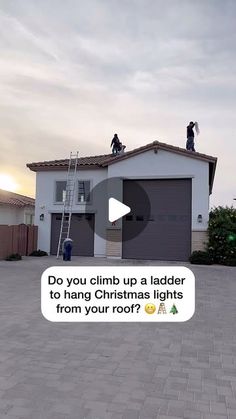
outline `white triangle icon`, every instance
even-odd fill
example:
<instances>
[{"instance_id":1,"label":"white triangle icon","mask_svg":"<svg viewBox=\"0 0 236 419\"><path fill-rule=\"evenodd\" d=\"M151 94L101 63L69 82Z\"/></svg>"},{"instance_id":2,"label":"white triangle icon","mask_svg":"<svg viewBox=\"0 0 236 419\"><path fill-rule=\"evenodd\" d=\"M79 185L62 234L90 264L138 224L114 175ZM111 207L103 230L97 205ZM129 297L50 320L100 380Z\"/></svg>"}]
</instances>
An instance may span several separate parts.
<instances>
[{"instance_id":1,"label":"white triangle icon","mask_svg":"<svg viewBox=\"0 0 236 419\"><path fill-rule=\"evenodd\" d=\"M109 209L108 213L109 213L108 217L110 222L113 222L117 220L127 214L131 211L131 208L114 198L109 198Z\"/></svg>"}]
</instances>

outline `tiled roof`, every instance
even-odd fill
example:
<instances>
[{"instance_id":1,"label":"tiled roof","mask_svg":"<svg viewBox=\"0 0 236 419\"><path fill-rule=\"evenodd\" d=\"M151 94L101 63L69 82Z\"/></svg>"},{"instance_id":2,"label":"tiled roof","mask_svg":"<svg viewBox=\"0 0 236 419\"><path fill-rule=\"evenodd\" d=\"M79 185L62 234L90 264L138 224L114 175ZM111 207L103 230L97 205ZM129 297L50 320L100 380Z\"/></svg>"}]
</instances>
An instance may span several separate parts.
<instances>
[{"instance_id":1,"label":"tiled roof","mask_svg":"<svg viewBox=\"0 0 236 419\"><path fill-rule=\"evenodd\" d=\"M140 154L150 150L154 150L156 152L162 150L185 156L194 159L200 160L209 163L209 189L211 194L213 184L217 160L217 158L212 156L201 153L191 151L175 146L158 141L153 141L153 142L116 156L110 154L94 156L84 157L79 157L78 162L79 169L94 168L102 168L118 162ZM41 171L62 170L66 170L68 167L69 159L61 159L63 160L58 160L38 162L28 163L27 166L29 169L36 172Z\"/></svg>"},{"instance_id":2,"label":"tiled roof","mask_svg":"<svg viewBox=\"0 0 236 419\"><path fill-rule=\"evenodd\" d=\"M126 159L135 155L140 154L146 151L154 149L158 150L158 149L184 155L192 158L206 161L216 163L217 159L211 156L196 152L189 151L185 149L164 143L157 141L155 141L146 145L132 150L124 153L123 155L119 155L115 156L111 154L94 156L84 157L79 157L78 162L79 167L83 168L92 168L105 167L111 164L113 164L121 160ZM69 159L63 159L61 160L57 160L47 161L28 163L27 166L30 170L37 172L43 170L65 170L68 166Z\"/></svg>"},{"instance_id":3,"label":"tiled roof","mask_svg":"<svg viewBox=\"0 0 236 419\"><path fill-rule=\"evenodd\" d=\"M18 207L33 206L35 205L35 201L33 198L7 191L0 189L0 205L10 205Z\"/></svg>"},{"instance_id":4,"label":"tiled roof","mask_svg":"<svg viewBox=\"0 0 236 419\"><path fill-rule=\"evenodd\" d=\"M40 171L41 168L51 168L53 167L57 169L63 168L67 168L68 167L69 159L63 159L59 160L45 161L39 162L35 162L27 164L27 167L34 171ZM115 157L111 154L107 155L100 155L96 156L80 157L78 159L78 165L81 166L88 167L86 166L92 167L90 166L100 167L108 160L114 159L117 157Z\"/></svg>"}]
</instances>

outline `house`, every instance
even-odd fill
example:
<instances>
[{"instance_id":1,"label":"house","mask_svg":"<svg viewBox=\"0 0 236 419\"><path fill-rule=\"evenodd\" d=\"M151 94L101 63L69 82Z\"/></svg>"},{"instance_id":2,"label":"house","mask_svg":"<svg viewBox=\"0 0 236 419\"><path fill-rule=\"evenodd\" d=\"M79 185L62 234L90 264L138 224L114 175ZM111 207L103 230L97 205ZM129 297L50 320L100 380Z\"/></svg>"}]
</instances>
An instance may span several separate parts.
<instances>
[{"instance_id":1,"label":"house","mask_svg":"<svg viewBox=\"0 0 236 419\"><path fill-rule=\"evenodd\" d=\"M8 191L0 189L0 225L17 225L22 223L32 225L34 223L35 199L22 195Z\"/></svg>"},{"instance_id":2,"label":"house","mask_svg":"<svg viewBox=\"0 0 236 419\"><path fill-rule=\"evenodd\" d=\"M154 142L117 156L107 155L84 157L79 157L74 201L72 212L71 236L74 241L73 251L74 255L166 260L187 260L193 250L202 250L207 239L208 216L209 210L209 196L212 190L217 159L211 156L187 150L160 142ZM63 204L63 191L65 190L68 165L68 159L38 162L27 164L28 168L36 173L36 198L35 221L38 226L38 247L52 254L56 254ZM131 208L131 213L114 223L108 222L107 209L108 198L113 196L114 191L109 191L109 186L99 194L99 198L94 199L93 193L101 184L114 178L118 181L115 198L123 202Z\"/></svg>"}]
</instances>

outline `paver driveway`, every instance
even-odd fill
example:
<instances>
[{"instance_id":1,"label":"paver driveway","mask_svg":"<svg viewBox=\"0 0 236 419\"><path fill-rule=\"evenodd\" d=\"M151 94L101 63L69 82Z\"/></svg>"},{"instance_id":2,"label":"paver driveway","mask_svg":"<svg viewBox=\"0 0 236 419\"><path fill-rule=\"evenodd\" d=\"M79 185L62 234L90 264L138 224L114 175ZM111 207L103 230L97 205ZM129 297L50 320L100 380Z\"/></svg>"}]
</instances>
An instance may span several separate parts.
<instances>
[{"instance_id":1,"label":"paver driveway","mask_svg":"<svg viewBox=\"0 0 236 419\"><path fill-rule=\"evenodd\" d=\"M0 261L0 418L17 419L155 419L193 418L212 419L236 418L236 268L191 266L196 278L196 312L192 319L185 323L114 323L87 324L75 323L50 323L42 317L40 310L40 276L45 267L63 263L48 256L48 258L27 258L19 262L10 262ZM166 265L166 263L125 261L85 258L75 258L72 264L89 265L143 264Z\"/></svg>"}]
</instances>

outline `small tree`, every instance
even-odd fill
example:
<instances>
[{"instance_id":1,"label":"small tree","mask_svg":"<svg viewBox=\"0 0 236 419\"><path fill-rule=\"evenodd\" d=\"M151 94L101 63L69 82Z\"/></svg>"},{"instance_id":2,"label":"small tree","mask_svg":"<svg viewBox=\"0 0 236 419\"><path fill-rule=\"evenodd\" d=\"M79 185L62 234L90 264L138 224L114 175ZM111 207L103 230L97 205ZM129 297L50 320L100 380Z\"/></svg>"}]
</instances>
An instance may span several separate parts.
<instances>
[{"instance_id":1,"label":"small tree","mask_svg":"<svg viewBox=\"0 0 236 419\"><path fill-rule=\"evenodd\" d=\"M178 311L176 307L174 303L170 311L170 313L174 313L172 314L174 315L178 313Z\"/></svg>"},{"instance_id":2,"label":"small tree","mask_svg":"<svg viewBox=\"0 0 236 419\"><path fill-rule=\"evenodd\" d=\"M209 217L209 221L208 232L209 236L208 249L210 255L215 263L230 265L236 265L236 209L232 207L224 207L220 206L211 210Z\"/></svg>"}]
</instances>

